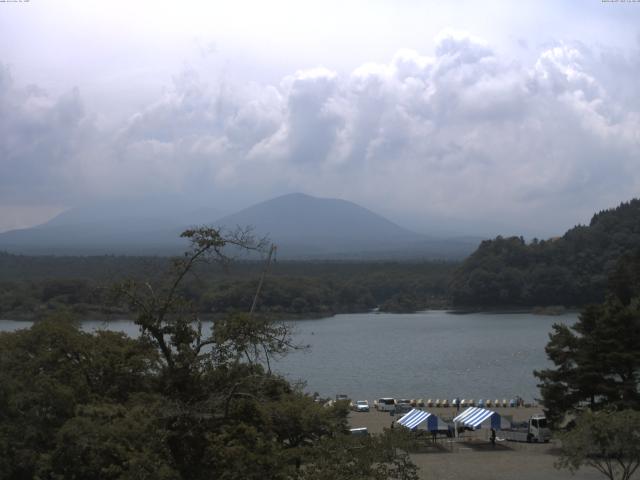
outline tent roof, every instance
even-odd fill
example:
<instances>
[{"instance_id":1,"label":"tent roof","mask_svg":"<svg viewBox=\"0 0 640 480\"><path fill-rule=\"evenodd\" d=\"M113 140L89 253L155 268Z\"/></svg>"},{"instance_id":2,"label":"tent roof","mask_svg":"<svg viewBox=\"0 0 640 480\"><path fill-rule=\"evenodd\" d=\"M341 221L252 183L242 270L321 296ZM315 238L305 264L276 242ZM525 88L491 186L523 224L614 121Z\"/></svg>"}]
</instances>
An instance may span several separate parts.
<instances>
[{"instance_id":1,"label":"tent roof","mask_svg":"<svg viewBox=\"0 0 640 480\"><path fill-rule=\"evenodd\" d=\"M416 428L417 427L428 419L432 414L428 412L416 409L412 409L411 411L406 414L400 419L397 422L397 423L410 429Z\"/></svg>"},{"instance_id":2,"label":"tent roof","mask_svg":"<svg viewBox=\"0 0 640 480\"><path fill-rule=\"evenodd\" d=\"M450 426L447 422L445 422L437 416L429 412L418 409L413 409L397 421L397 423L412 430L419 429L426 430L432 432L437 431L448 430Z\"/></svg>"},{"instance_id":3,"label":"tent roof","mask_svg":"<svg viewBox=\"0 0 640 480\"><path fill-rule=\"evenodd\" d=\"M461 423L468 427L475 428L481 424L490 417L494 415L499 415L495 412L487 409L475 407L469 407L459 415L454 418L453 421L455 423Z\"/></svg>"}]
</instances>

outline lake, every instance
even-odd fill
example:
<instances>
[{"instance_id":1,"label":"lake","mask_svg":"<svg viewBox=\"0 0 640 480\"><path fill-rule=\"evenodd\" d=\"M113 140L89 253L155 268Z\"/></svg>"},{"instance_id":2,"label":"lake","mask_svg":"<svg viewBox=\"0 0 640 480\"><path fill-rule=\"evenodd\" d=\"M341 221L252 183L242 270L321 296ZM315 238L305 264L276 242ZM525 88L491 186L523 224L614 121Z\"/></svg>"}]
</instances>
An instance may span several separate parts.
<instances>
[{"instance_id":1,"label":"lake","mask_svg":"<svg viewBox=\"0 0 640 480\"><path fill-rule=\"evenodd\" d=\"M550 366L544 350L553 323L574 324L578 314L570 313L558 316L544 316L521 313L488 313L454 314L444 311L427 311L413 314L388 314L382 313L344 314L326 318L291 322L297 344L310 345L308 349L294 352L276 362L272 367L291 380L306 379L306 390L333 397L337 393L345 393L352 397L372 400L385 395L400 398L489 398L512 398L518 395L531 402L540 395L532 371ZM131 321L112 321L107 328L137 335L137 328ZM0 320L0 332L28 326L28 322ZM82 328L88 331L106 327L104 322L85 321Z\"/></svg>"}]
</instances>

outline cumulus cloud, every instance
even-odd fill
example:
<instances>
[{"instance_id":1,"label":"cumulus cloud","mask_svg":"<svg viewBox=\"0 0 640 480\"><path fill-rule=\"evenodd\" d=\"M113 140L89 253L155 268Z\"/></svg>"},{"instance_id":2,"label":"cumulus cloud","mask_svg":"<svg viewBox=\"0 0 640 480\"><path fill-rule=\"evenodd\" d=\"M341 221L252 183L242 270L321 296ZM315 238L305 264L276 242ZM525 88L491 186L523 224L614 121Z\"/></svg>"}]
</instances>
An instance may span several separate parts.
<instances>
[{"instance_id":1,"label":"cumulus cloud","mask_svg":"<svg viewBox=\"0 0 640 480\"><path fill-rule=\"evenodd\" d=\"M345 75L323 68L296 71L277 84L231 83L201 75L196 69L183 71L161 98L135 114L117 130L97 133L76 89L54 100L36 87L16 88L6 68L0 69L1 168L0 197L5 200L23 192L55 197L59 189L70 189L71 170L79 173L94 191L188 191L202 188L223 199L232 192L249 191L252 198L293 191L348 198L389 214L402 214L404 218L438 214L463 218L500 217L507 223L527 224L522 212L529 212L548 230L565 228L569 219L637 195L640 184L640 105L625 100L635 84L630 72L639 66L620 52L602 61L603 52L578 44L557 43L538 52L536 60L528 65L501 56L487 42L467 34L448 30L438 35L432 56L406 49L399 52L385 64L365 64Z\"/></svg>"},{"instance_id":2,"label":"cumulus cloud","mask_svg":"<svg viewBox=\"0 0 640 480\"><path fill-rule=\"evenodd\" d=\"M74 89L57 98L50 97L45 90L32 85L21 88L15 85L8 67L0 64L0 200L4 203L18 202L23 203L42 202L56 196L63 201L65 189L72 188L77 178L78 155L85 148L93 133L92 119L86 113L78 91Z\"/></svg>"}]
</instances>

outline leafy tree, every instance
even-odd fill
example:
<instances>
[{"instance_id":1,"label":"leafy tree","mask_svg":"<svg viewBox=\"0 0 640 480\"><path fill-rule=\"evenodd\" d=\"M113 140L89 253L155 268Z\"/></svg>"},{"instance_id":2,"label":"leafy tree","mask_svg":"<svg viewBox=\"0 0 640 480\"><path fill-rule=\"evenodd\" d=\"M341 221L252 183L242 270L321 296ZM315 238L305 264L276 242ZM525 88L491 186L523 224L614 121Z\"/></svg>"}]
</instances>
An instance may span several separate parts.
<instances>
[{"instance_id":1,"label":"leafy tree","mask_svg":"<svg viewBox=\"0 0 640 480\"><path fill-rule=\"evenodd\" d=\"M567 468L573 473L583 466L588 466L594 468L611 480L629 480L640 465L640 412L632 410L623 410L616 412L596 412L586 411L578 418L575 427L569 432L561 435L562 445L560 458L556 466L560 468Z\"/></svg>"},{"instance_id":2,"label":"leafy tree","mask_svg":"<svg viewBox=\"0 0 640 480\"><path fill-rule=\"evenodd\" d=\"M79 478L117 479L280 479L329 478L309 476L322 471L318 466L336 463L321 455L331 455L351 440L346 431L346 409L341 406L325 408L269 370L269 357L285 353L292 346L286 326L257 315L235 314L216 321L211 331L204 331L192 301L181 285L205 259L226 264L228 260L223 247L260 248L245 232L224 238L218 230L203 228L185 232L193 247L184 257L176 260L170 273L153 283L132 281L116 288L136 313L141 335L137 340L112 332L84 333L65 315L35 324L32 329L0 334L0 478L11 480ZM384 439L371 441L371 449L353 449L339 455L345 465L357 465L358 478L415 478L398 472L416 472L408 457ZM330 478L353 478L336 469Z\"/></svg>"},{"instance_id":3,"label":"leafy tree","mask_svg":"<svg viewBox=\"0 0 640 480\"><path fill-rule=\"evenodd\" d=\"M309 461L304 467L303 478L307 480L331 480L335 479L364 480L418 480L417 467L411 461L407 452L411 447L412 443L408 432L385 430L384 434L378 436L356 437L342 435L335 438L326 438L316 445Z\"/></svg>"},{"instance_id":4,"label":"leafy tree","mask_svg":"<svg viewBox=\"0 0 640 480\"><path fill-rule=\"evenodd\" d=\"M155 350L142 340L136 341L116 332L101 332L94 335L82 332L66 315L60 314L37 323L27 330L0 334L0 459L0 478L13 479L35 479L36 470L47 465L50 453L56 446L58 432L77 415L79 407L98 401L105 403L126 403L136 394L152 391L154 374L157 370L157 356Z\"/></svg>"}]
</instances>

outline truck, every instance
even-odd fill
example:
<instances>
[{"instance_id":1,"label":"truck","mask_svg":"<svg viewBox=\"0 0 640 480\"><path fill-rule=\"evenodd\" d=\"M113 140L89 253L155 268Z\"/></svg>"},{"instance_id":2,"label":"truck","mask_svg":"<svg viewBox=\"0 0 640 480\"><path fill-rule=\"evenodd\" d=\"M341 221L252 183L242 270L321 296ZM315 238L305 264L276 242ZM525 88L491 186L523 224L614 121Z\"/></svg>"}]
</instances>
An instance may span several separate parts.
<instances>
[{"instance_id":1,"label":"truck","mask_svg":"<svg viewBox=\"0 0 640 480\"><path fill-rule=\"evenodd\" d=\"M506 440L511 441L532 443L531 442L541 443L548 442L551 438L551 432L547 425L547 421L545 416L541 414L534 415L526 422L519 424L512 424L511 429L503 430L501 432Z\"/></svg>"}]
</instances>

